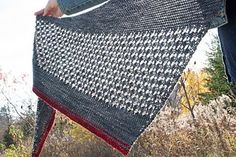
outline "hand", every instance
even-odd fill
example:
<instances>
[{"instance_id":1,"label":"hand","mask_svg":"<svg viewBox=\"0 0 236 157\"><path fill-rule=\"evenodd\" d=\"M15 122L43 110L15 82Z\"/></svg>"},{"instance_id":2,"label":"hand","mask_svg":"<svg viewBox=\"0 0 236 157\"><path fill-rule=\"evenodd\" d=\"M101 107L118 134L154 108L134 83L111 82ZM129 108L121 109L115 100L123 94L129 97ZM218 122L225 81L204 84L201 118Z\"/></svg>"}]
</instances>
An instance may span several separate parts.
<instances>
[{"instance_id":1,"label":"hand","mask_svg":"<svg viewBox=\"0 0 236 157\"><path fill-rule=\"evenodd\" d=\"M33 14L35 15L46 16L61 17L63 14L58 5L57 0L49 0L45 8L38 11Z\"/></svg>"}]
</instances>

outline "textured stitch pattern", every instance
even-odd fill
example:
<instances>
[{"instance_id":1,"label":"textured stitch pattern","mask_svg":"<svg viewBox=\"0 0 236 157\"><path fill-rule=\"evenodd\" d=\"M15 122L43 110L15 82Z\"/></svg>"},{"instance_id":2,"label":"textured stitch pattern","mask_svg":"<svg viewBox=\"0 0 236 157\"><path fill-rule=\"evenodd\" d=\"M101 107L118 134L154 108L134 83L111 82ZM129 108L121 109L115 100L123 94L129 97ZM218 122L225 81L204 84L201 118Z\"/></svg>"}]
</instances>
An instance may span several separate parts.
<instances>
[{"instance_id":1,"label":"textured stitch pattern","mask_svg":"<svg viewBox=\"0 0 236 157\"><path fill-rule=\"evenodd\" d=\"M171 91L172 87L181 73L180 70L186 66L186 60L189 60L193 52L194 43L199 41L199 34L204 33L204 28L195 26L187 26L182 28L170 29L169 30L136 32L127 34L98 34L80 33L69 31L52 24L42 21L38 21L37 28L39 30L36 34L38 38L36 45L38 66L69 86L94 98L98 101L104 101L109 105L117 107L119 109L124 109L134 114L147 115L151 118L155 115L155 111L160 109ZM175 43L182 43L176 47ZM190 35L193 38L190 40Z\"/></svg>"}]
</instances>

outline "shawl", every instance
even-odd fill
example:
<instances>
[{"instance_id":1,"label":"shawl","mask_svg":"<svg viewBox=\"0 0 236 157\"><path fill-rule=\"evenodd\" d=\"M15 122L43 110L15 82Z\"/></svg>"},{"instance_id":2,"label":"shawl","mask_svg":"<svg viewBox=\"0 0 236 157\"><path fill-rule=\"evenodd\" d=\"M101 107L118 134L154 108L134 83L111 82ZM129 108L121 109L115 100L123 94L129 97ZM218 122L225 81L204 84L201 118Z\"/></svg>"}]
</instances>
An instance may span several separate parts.
<instances>
[{"instance_id":1,"label":"shawl","mask_svg":"<svg viewBox=\"0 0 236 157\"><path fill-rule=\"evenodd\" d=\"M32 156L38 156L53 124L56 111L61 112L99 137L126 156L134 143L150 124L164 105L195 50L202 38L209 29L227 23L224 11L225 0L147 0L111 0L102 6L84 14L71 17L57 18L36 16L33 58L33 91L39 98L37 112L33 151Z\"/></svg>"}]
</instances>

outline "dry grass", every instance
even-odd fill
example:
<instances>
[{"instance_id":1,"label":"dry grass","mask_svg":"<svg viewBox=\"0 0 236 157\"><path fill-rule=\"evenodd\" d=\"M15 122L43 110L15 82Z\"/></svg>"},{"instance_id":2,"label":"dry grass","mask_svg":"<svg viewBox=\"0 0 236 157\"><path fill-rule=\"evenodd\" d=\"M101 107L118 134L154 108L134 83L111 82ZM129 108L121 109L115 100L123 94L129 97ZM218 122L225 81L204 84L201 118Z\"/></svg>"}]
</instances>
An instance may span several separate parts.
<instances>
[{"instance_id":1,"label":"dry grass","mask_svg":"<svg viewBox=\"0 0 236 157\"><path fill-rule=\"evenodd\" d=\"M197 105L194 110L196 117L196 121L194 124L190 114L183 115L180 111L171 107L166 107L156 119L154 123L149 128L140 138L135 145L129 156L130 157L204 157L232 157L236 156L236 112L234 108L226 107L231 100L228 97L224 96L215 101L212 102L208 105ZM53 131L42 153L42 157L73 157L77 156L82 157L120 157L122 156L98 139L93 140L86 142L80 142L67 135L60 135Z\"/></svg>"}]
</instances>

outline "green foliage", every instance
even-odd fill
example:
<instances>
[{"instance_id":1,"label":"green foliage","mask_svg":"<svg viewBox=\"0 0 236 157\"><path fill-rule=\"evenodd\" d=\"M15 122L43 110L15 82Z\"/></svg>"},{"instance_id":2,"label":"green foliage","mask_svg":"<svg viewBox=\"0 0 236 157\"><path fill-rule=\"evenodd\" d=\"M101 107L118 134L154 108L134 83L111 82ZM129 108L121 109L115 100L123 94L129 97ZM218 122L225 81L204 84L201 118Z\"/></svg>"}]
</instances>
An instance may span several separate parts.
<instances>
[{"instance_id":1,"label":"green foliage","mask_svg":"<svg viewBox=\"0 0 236 157\"><path fill-rule=\"evenodd\" d=\"M12 144L13 145L8 146L10 147L6 149L5 152L6 157L25 157L29 156L29 152L28 154L26 147L23 145L16 146Z\"/></svg>"},{"instance_id":2,"label":"green foliage","mask_svg":"<svg viewBox=\"0 0 236 157\"><path fill-rule=\"evenodd\" d=\"M10 147L5 150L6 157L17 157L17 150L15 146L15 145L12 144L9 146Z\"/></svg>"},{"instance_id":3,"label":"green foliage","mask_svg":"<svg viewBox=\"0 0 236 157\"><path fill-rule=\"evenodd\" d=\"M3 153L6 148L5 144L4 143L0 143L0 153Z\"/></svg>"},{"instance_id":4,"label":"green foliage","mask_svg":"<svg viewBox=\"0 0 236 157\"><path fill-rule=\"evenodd\" d=\"M9 126L5 133L5 134L3 138L3 142L4 142L6 147L8 147L13 144L13 145L17 143L16 142L13 134L12 133L12 129L14 129L14 126L12 125L10 126Z\"/></svg>"},{"instance_id":5,"label":"green foliage","mask_svg":"<svg viewBox=\"0 0 236 157\"><path fill-rule=\"evenodd\" d=\"M8 137L3 139L6 144L7 148L5 149L5 153L6 157L25 157L29 155L29 150L27 150L25 145L24 144L23 138L24 136L23 131L19 128L18 128L14 125L10 125L6 133L5 137ZM6 141L7 140L9 141Z\"/></svg>"},{"instance_id":6,"label":"green foliage","mask_svg":"<svg viewBox=\"0 0 236 157\"><path fill-rule=\"evenodd\" d=\"M15 126L16 125L10 125L7 130L2 143L0 145L2 149L5 153L6 157L18 157L23 156L21 157L27 156L27 150L23 143L24 141L22 140L24 136L23 133L23 131Z\"/></svg>"},{"instance_id":7,"label":"green foliage","mask_svg":"<svg viewBox=\"0 0 236 157\"><path fill-rule=\"evenodd\" d=\"M215 36L210 46L210 51L207 52L209 65L207 68L205 68L206 73L210 76L207 80L206 78L206 87L207 87L209 91L201 94L202 100L203 102L208 103L209 103L210 100L213 100L222 95L234 96L233 91L236 91L235 89L236 89L234 85L233 85L228 82L226 74L225 69L223 62L223 57L221 52L220 45L218 38Z\"/></svg>"},{"instance_id":8,"label":"green foliage","mask_svg":"<svg viewBox=\"0 0 236 157\"><path fill-rule=\"evenodd\" d=\"M7 157L26 157L30 156L31 150L30 148L32 147L32 136L28 135L26 137L26 133L24 133L24 125L29 124L24 120L16 120L16 122L9 125L3 137L2 141L0 141L0 157L2 152Z\"/></svg>"}]
</instances>

